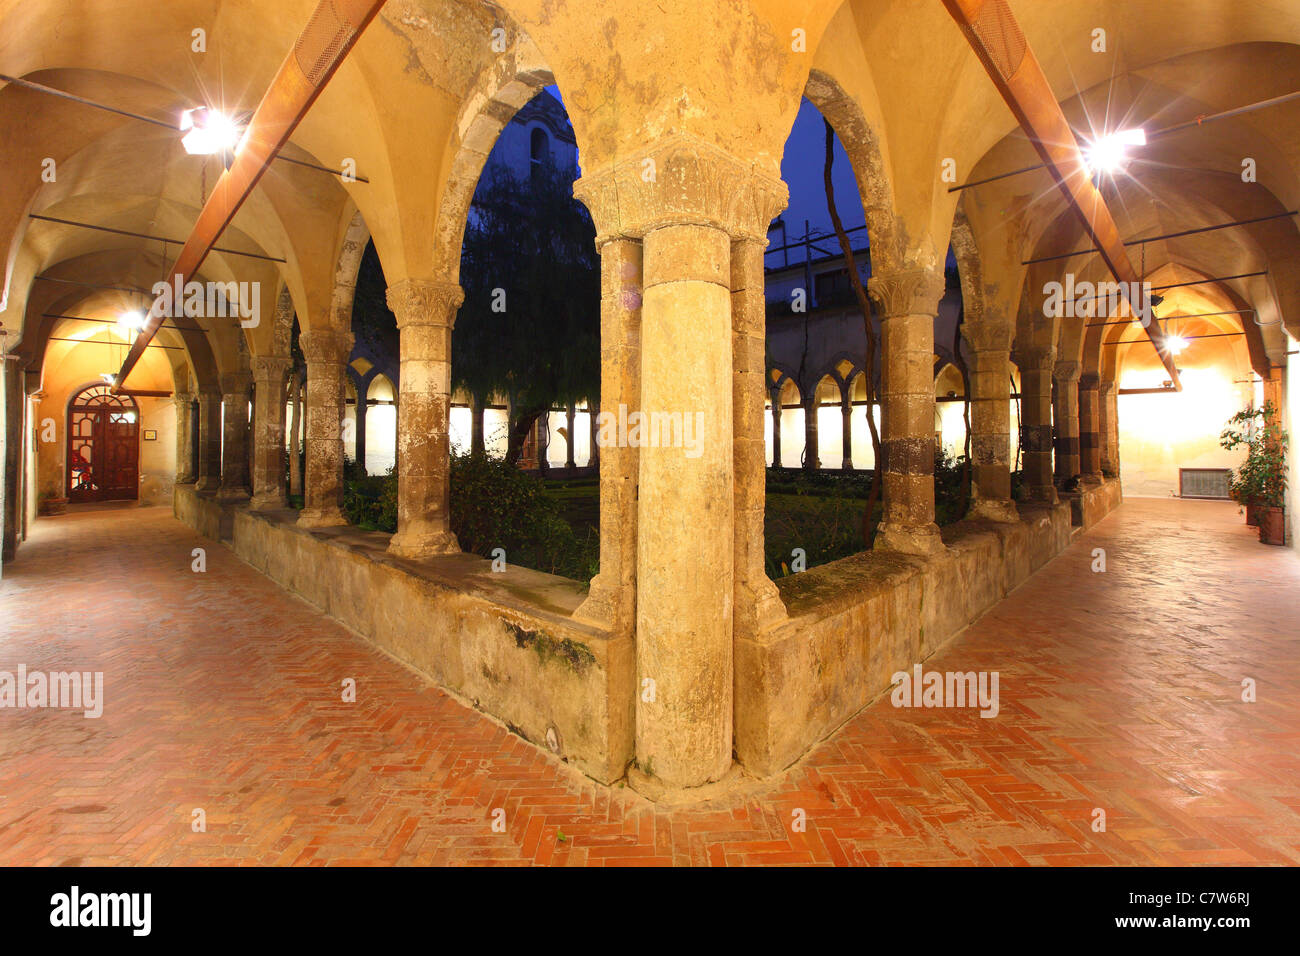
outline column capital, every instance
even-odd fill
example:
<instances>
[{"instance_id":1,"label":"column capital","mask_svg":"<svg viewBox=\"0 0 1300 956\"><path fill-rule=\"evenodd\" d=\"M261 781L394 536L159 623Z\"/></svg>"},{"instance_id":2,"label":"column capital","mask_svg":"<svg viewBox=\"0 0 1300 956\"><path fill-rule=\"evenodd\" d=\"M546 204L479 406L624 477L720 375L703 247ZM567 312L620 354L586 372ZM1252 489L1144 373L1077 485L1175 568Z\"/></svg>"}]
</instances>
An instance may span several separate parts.
<instances>
[{"instance_id":1,"label":"column capital","mask_svg":"<svg viewBox=\"0 0 1300 956\"><path fill-rule=\"evenodd\" d=\"M286 355L268 355L266 356L257 356L252 359L252 368L254 380L259 383L268 382L281 382L287 374L292 364L292 359Z\"/></svg>"},{"instance_id":2,"label":"column capital","mask_svg":"<svg viewBox=\"0 0 1300 956\"><path fill-rule=\"evenodd\" d=\"M1052 378L1060 386L1066 386L1076 384L1081 377L1082 367L1080 362L1073 361L1057 360L1052 369Z\"/></svg>"},{"instance_id":3,"label":"column capital","mask_svg":"<svg viewBox=\"0 0 1300 956\"><path fill-rule=\"evenodd\" d=\"M687 224L712 226L727 232L734 239L748 238L765 241L769 223L788 204L788 189L783 181L759 171L755 163L740 159L691 133L675 133L605 168L591 171L574 184L574 195L588 207L598 231L597 245L619 237L639 238L661 226Z\"/></svg>"},{"instance_id":4,"label":"column capital","mask_svg":"<svg viewBox=\"0 0 1300 956\"><path fill-rule=\"evenodd\" d=\"M173 402L177 405L182 405L190 403L194 401L195 397L193 393L182 391L177 391L173 393Z\"/></svg>"},{"instance_id":5,"label":"column capital","mask_svg":"<svg viewBox=\"0 0 1300 956\"><path fill-rule=\"evenodd\" d=\"M1098 384L1098 389L1100 396L1104 399L1108 397L1116 387L1116 382L1113 380L1101 380Z\"/></svg>"},{"instance_id":6,"label":"column capital","mask_svg":"<svg viewBox=\"0 0 1300 956\"><path fill-rule=\"evenodd\" d=\"M1022 372L1029 370L1041 372L1051 372L1056 362L1054 348L1031 347L1013 351L1012 359Z\"/></svg>"},{"instance_id":7,"label":"column capital","mask_svg":"<svg viewBox=\"0 0 1300 956\"><path fill-rule=\"evenodd\" d=\"M1005 355L1010 352L1014 329L1008 325L988 323L963 323L961 331L962 337L967 341L973 353L1000 353Z\"/></svg>"},{"instance_id":8,"label":"column capital","mask_svg":"<svg viewBox=\"0 0 1300 956\"><path fill-rule=\"evenodd\" d=\"M394 283L387 288L386 299L388 307L395 315L399 330L411 326L438 326L453 327L457 311L464 299L464 290L458 283L442 280L424 280L407 278Z\"/></svg>"},{"instance_id":9,"label":"column capital","mask_svg":"<svg viewBox=\"0 0 1300 956\"><path fill-rule=\"evenodd\" d=\"M239 370L234 372L223 373L220 377L220 390L222 394L236 394L249 391L253 383L253 377L250 371Z\"/></svg>"},{"instance_id":10,"label":"column capital","mask_svg":"<svg viewBox=\"0 0 1300 956\"><path fill-rule=\"evenodd\" d=\"M218 383L212 383L208 384L200 384L197 389L197 396L200 401L206 399L220 401L222 396L222 389Z\"/></svg>"},{"instance_id":11,"label":"column capital","mask_svg":"<svg viewBox=\"0 0 1300 956\"><path fill-rule=\"evenodd\" d=\"M868 281L868 294L877 305L882 318L911 315L937 316L939 303L946 289L946 280L943 271L925 268L917 268L889 273L873 274Z\"/></svg>"},{"instance_id":12,"label":"column capital","mask_svg":"<svg viewBox=\"0 0 1300 956\"><path fill-rule=\"evenodd\" d=\"M1079 380L1079 388L1085 390L1099 390L1100 384L1100 378L1098 373L1094 372L1088 372L1080 375Z\"/></svg>"},{"instance_id":13,"label":"column capital","mask_svg":"<svg viewBox=\"0 0 1300 956\"><path fill-rule=\"evenodd\" d=\"M316 329L302 332L300 336L300 345L307 361L314 364L346 364L352 349L354 340L351 333L332 329Z\"/></svg>"}]
</instances>

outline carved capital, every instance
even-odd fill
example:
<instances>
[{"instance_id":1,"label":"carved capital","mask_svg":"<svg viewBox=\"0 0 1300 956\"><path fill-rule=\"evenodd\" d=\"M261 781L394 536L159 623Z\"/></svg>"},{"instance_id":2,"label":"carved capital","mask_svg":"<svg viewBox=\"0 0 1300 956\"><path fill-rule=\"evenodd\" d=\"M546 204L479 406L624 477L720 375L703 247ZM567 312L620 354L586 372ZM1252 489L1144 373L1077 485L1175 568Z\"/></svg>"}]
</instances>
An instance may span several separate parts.
<instances>
[{"instance_id":1,"label":"carved capital","mask_svg":"<svg viewBox=\"0 0 1300 956\"><path fill-rule=\"evenodd\" d=\"M399 330L411 326L440 326L453 327L457 311L464 299L464 289L456 283L434 280L405 279L395 283L388 288L386 298L389 309L395 314Z\"/></svg>"},{"instance_id":2,"label":"carved capital","mask_svg":"<svg viewBox=\"0 0 1300 956\"><path fill-rule=\"evenodd\" d=\"M176 406L184 406L192 403L195 397L192 393L184 392L175 392L173 395L173 401Z\"/></svg>"},{"instance_id":3,"label":"carved capital","mask_svg":"<svg viewBox=\"0 0 1300 956\"><path fill-rule=\"evenodd\" d=\"M354 341L351 333L328 329L304 331L300 336L300 345L308 364L328 364L343 365L347 363Z\"/></svg>"},{"instance_id":4,"label":"carved capital","mask_svg":"<svg viewBox=\"0 0 1300 956\"><path fill-rule=\"evenodd\" d=\"M610 167L590 172L574 184L574 194L591 212L598 234L598 244L619 237L641 238L648 232L665 225L692 224L715 226L735 239L749 238L766 241L767 227L788 203L788 190L783 181L758 171L754 163L746 162L691 134L677 133L662 140L649 149L628 156Z\"/></svg>"},{"instance_id":5,"label":"carved capital","mask_svg":"<svg viewBox=\"0 0 1300 956\"><path fill-rule=\"evenodd\" d=\"M265 383L278 384L283 383L292 364L292 360L288 356L276 355L257 356L252 359L252 368L255 381L259 384Z\"/></svg>"},{"instance_id":6,"label":"carved capital","mask_svg":"<svg viewBox=\"0 0 1300 956\"><path fill-rule=\"evenodd\" d=\"M1055 349L1030 347L1016 350L1013 354L1013 360L1021 372L1034 371L1045 373L1051 372L1055 364Z\"/></svg>"},{"instance_id":7,"label":"carved capital","mask_svg":"<svg viewBox=\"0 0 1300 956\"><path fill-rule=\"evenodd\" d=\"M1076 384L1080 379L1082 368L1080 363L1076 361L1062 361L1055 362L1052 371L1053 380L1060 386L1067 386Z\"/></svg>"},{"instance_id":8,"label":"carved capital","mask_svg":"<svg viewBox=\"0 0 1300 956\"><path fill-rule=\"evenodd\" d=\"M1103 380L1098 383L1098 390L1100 395L1103 400L1107 399L1115 389L1116 383L1112 380Z\"/></svg>"},{"instance_id":9,"label":"carved capital","mask_svg":"<svg viewBox=\"0 0 1300 956\"><path fill-rule=\"evenodd\" d=\"M253 381L251 372L240 370L240 371L224 373L220 377L220 389L223 395L234 395L247 394L252 387Z\"/></svg>"},{"instance_id":10,"label":"carved capital","mask_svg":"<svg viewBox=\"0 0 1300 956\"><path fill-rule=\"evenodd\" d=\"M1099 374L1090 371L1089 373L1081 374L1079 380L1079 386L1081 390L1090 390L1094 391L1099 390L1100 383Z\"/></svg>"},{"instance_id":11,"label":"carved capital","mask_svg":"<svg viewBox=\"0 0 1300 956\"><path fill-rule=\"evenodd\" d=\"M961 335L968 342L972 350L977 353L1001 353L1005 355L1010 351L1014 330L1010 325L988 322L967 322L962 325Z\"/></svg>"},{"instance_id":12,"label":"carved capital","mask_svg":"<svg viewBox=\"0 0 1300 956\"><path fill-rule=\"evenodd\" d=\"M937 315L939 303L945 291L946 285L944 272L928 269L919 268L892 273L872 275L868 281L868 292L883 317L914 315Z\"/></svg>"}]
</instances>

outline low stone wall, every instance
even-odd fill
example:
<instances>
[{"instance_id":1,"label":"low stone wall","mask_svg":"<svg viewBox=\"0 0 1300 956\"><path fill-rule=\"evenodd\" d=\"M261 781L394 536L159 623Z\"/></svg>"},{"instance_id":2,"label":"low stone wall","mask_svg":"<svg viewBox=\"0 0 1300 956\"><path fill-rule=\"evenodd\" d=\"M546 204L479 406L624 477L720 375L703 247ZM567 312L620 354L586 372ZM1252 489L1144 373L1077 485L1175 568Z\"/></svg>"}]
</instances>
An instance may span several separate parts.
<instances>
[{"instance_id":1,"label":"low stone wall","mask_svg":"<svg viewBox=\"0 0 1300 956\"><path fill-rule=\"evenodd\" d=\"M1121 482L1117 479L1107 479L1096 485L1082 485L1077 493L1071 494L1071 504L1075 524L1087 530L1105 517L1122 502L1122 491Z\"/></svg>"},{"instance_id":2,"label":"low stone wall","mask_svg":"<svg viewBox=\"0 0 1300 956\"><path fill-rule=\"evenodd\" d=\"M233 510L219 504L211 494L198 494L193 483L173 485L173 513L176 518L202 535L220 541L230 542L233 534Z\"/></svg>"},{"instance_id":3,"label":"low stone wall","mask_svg":"<svg viewBox=\"0 0 1300 956\"><path fill-rule=\"evenodd\" d=\"M634 651L631 637L618 638L570 619L585 590L575 582L521 568L492 573L490 561L464 553L414 562L394 558L386 553L389 535L349 528L306 530L296 526L296 512L251 512L245 507L223 506L194 492L193 486L177 486L174 509L176 517L210 538L222 519L231 521L230 545L240 558L441 685L459 693L533 743L556 752L598 781L609 783L621 777L633 755Z\"/></svg>"},{"instance_id":4,"label":"low stone wall","mask_svg":"<svg viewBox=\"0 0 1300 956\"><path fill-rule=\"evenodd\" d=\"M790 615L789 621L761 636L736 642L736 749L739 761L752 772L764 776L783 770L891 686L891 676L925 659L1071 543L1071 507L1064 503L1052 506L1021 505L1021 521L1013 524L967 521L943 529L947 552L926 558L879 552L862 553L782 579L777 583Z\"/></svg>"},{"instance_id":5,"label":"low stone wall","mask_svg":"<svg viewBox=\"0 0 1300 956\"><path fill-rule=\"evenodd\" d=\"M441 685L456 691L530 741L560 754L598 781L609 783L622 777L634 754L635 649L632 636L615 636L571 619L586 589L572 581L516 567L494 574L488 561L464 553L409 563L386 553L389 535L346 528L305 530L296 525L296 512L251 512L195 493L192 485L176 486L174 510L177 518L209 537L222 537L242 559ZM946 552L929 558L868 551L778 581L790 619L767 633L735 640L735 750L740 763L755 775L771 775L787 767L890 687L892 674L923 661L1070 544L1076 528L1072 512L1077 508L1088 528L1123 500L1118 480L1111 480L1056 505L1021 505L1018 523L964 521L943 529Z\"/></svg>"}]
</instances>

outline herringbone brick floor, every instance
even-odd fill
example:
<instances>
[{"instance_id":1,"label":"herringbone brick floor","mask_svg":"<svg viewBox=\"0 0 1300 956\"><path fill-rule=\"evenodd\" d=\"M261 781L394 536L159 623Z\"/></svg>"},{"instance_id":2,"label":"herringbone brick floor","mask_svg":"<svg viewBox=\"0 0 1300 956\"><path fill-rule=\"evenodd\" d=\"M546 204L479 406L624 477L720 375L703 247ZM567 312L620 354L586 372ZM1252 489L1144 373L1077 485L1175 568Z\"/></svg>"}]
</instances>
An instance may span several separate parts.
<instances>
[{"instance_id":1,"label":"herringbone brick floor","mask_svg":"<svg viewBox=\"0 0 1300 956\"><path fill-rule=\"evenodd\" d=\"M627 790L601 788L430 685L158 509L101 510L39 521L0 585L0 670L103 670L108 704L99 721L65 710L0 710L0 863L5 864L991 864L1296 864L1300 860L1300 562L1293 552L1259 545L1231 506L1217 502L1130 501L927 663L927 670L999 670L1001 713L991 720L971 710L896 709L881 699L779 780L744 788L718 805L660 809ZM207 548L207 572L190 571L194 547ZM342 703L339 683L356 679L357 703ZM1241 702L1242 678L1256 680L1258 700ZM1089 570L1097 547L1107 550L1107 572ZM206 813L206 832L192 832L193 810ZM505 833L492 832L492 814L504 809ZM1091 827L1098 807L1106 813L1105 833Z\"/></svg>"}]
</instances>

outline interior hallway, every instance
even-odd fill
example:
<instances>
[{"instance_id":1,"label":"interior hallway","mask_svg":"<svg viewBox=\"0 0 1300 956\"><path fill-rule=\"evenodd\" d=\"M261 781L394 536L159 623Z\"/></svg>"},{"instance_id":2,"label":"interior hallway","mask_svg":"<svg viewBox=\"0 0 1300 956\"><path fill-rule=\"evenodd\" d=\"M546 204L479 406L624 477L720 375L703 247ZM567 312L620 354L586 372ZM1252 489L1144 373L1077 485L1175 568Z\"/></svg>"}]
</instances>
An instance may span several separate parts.
<instances>
[{"instance_id":1,"label":"interior hallway","mask_svg":"<svg viewBox=\"0 0 1300 956\"><path fill-rule=\"evenodd\" d=\"M157 508L110 508L41 520L0 585L0 671L103 670L107 703L98 721L67 710L0 709L0 864L728 863L1139 864L1300 864L1300 559L1293 551L1262 546L1228 503L1131 499L928 662L926 670L999 670L1000 714L983 720L976 710L896 710L884 696L775 782L749 782L720 805L660 809L627 790L602 788L434 687ZM1240 701L1245 676L1257 681L1257 703ZM341 681L356 678L357 703L341 701ZM206 548L206 573L192 572L193 548ZM1107 572L1091 572L1094 548L1106 550ZM1095 807L1106 810L1106 832L1092 831ZM796 808L806 812L807 832L791 832ZM206 832L192 832L193 809L206 813ZM496 808L505 809L505 833L491 829Z\"/></svg>"}]
</instances>

